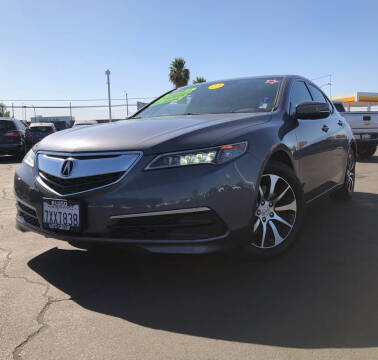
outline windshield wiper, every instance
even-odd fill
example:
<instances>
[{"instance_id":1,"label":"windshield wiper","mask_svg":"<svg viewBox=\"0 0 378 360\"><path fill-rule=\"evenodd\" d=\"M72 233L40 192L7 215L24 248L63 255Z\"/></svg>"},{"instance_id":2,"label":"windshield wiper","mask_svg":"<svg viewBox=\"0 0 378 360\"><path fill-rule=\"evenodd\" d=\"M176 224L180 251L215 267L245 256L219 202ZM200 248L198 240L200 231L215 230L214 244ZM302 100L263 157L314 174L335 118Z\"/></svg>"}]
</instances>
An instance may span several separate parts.
<instances>
[{"instance_id":1,"label":"windshield wiper","mask_svg":"<svg viewBox=\"0 0 378 360\"><path fill-rule=\"evenodd\" d=\"M201 115L201 113L195 113L190 112L182 114L183 115Z\"/></svg>"}]
</instances>

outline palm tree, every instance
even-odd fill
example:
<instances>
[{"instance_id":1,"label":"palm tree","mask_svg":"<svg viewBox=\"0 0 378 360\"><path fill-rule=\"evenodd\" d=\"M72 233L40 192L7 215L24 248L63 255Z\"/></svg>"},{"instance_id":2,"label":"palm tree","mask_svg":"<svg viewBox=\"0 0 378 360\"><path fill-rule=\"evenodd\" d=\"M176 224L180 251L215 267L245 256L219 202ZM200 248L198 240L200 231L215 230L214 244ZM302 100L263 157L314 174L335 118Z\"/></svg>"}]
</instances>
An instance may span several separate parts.
<instances>
[{"instance_id":1,"label":"palm tree","mask_svg":"<svg viewBox=\"0 0 378 360\"><path fill-rule=\"evenodd\" d=\"M180 87L185 86L187 85L190 77L190 73L189 69L185 68L185 60L181 58L175 58L171 63L170 65L169 80L175 85L176 89Z\"/></svg>"},{"instance_id":2,"label":"palm tree","mask_svg":"<svg viewBox=\"0 0 378 360\"><path fill-rule=\"evenodd\" d=\"M1 103L0 104L0 117L10 117L10 111L7 111L6 108L5 104Z\"/></svg>"},{"instance_id":3,"label":"palm tree","mask_svg":"<svg viewBox=\"0 0 378 360\"><path fill-rule=\"evenodd\" d=\"M206 82L206 79L203 77L199 76L198 75L194 81L193 79L193 84L202 83L202 82Z\"/></svg>"}]
</instances>

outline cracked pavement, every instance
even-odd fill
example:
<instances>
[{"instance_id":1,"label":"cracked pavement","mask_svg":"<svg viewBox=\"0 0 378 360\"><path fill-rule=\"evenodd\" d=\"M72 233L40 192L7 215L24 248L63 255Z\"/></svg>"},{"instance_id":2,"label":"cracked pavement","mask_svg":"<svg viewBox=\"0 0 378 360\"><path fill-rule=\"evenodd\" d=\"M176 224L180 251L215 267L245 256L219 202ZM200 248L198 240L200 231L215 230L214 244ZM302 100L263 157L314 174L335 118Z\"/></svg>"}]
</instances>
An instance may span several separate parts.
<instances>
[{"instance_id":1,"label":"cracked pavement","mask_svg":"<svg viewBox=\"0 0 378 360\"><path fill-rule=\"evenodd\" d=\"M356 193L353 201L343 205L326 199L309 209L300 239L285 255L268 262L248 262L221 254L197 256L168 256L123 252L119 251L99 254L78 250L63 242L31 233L21 233L14 228L15 209L12 186L14 170L18 164L10 158L0 158L0 360L41 360L198 359L368 359L378 359L378 293L376 282L378 275L378 155L369 162L358 163Z\"/></svg>"}]
</instances>

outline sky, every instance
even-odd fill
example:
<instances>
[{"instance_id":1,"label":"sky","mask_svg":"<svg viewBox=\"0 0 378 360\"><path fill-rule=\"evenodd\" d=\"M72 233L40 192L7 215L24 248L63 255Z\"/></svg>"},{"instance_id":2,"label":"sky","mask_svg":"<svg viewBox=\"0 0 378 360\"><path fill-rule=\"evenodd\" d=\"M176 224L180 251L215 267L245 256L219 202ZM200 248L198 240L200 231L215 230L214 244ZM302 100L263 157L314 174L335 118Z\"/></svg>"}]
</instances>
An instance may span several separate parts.
<instances>
[{"instance_id":1,"label":"sky","mask_svg":"<svg viewBox=\"0 0 378 360\"><path fill-rule=\"evenodd\" d=\"M276 74L298 74L313 79L332 73L332 95L341 95L356 91L378 91L378 55L377 38L378 0L366 0L362 2L346 0L296 0L232 1L216 0L189 1L67 0L0 0L1 9L0 100L34 100L30 101L13 101L14 105L68 105L68 99L105 99L107 94L105 70L110 68L112 99L123 99L127 90L129 98L155 97L172 88L168 78L169 64L176 57L184 58L191 75L191 81L197 76L204 76L208 81L237 77ZM78 119L107 118L107 109L73 109L73 115ZM70 115L67 109L37 109L35 113L43 115ZM126 108L113 108L113 117L126 117ZM72 105L106 105L105 101L73 102ZM326 77L315 81L321 86L330 80ZM15 117L22 118L22 110L15 109ZM43 100L64 99L65 102L43 102ZM34 115L34 110L27 110L27 118ZM323 86L324 91L329 95L329 86ZM123 100L113 100L113 104L120 104ZM10 105L12 101L2 101Z\"/></svg>"}]
</instances>

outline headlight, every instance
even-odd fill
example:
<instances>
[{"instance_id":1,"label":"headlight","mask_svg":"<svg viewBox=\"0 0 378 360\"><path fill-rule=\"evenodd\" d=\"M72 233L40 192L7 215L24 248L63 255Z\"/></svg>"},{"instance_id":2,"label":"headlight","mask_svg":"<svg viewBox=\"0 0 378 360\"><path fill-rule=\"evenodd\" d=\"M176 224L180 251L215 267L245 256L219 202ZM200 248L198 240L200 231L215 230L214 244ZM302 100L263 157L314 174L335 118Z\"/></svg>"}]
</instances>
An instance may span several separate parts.
<instances>
[{"instance_id":1,"label":"headlight","mask_svg":"<svg viewBox=\"0 0 378 360\"><path fill-rule=\"evenodd\" d=\"M31 148L25 156L23 160L23 162L31 167L34 167L35 157L35 153L32 149Z\"/></svg>"},{"instance_id":2,"label":"headlight","mask_svg":"<svg viewBox=\"0 0 378 360\"><path fill-rule=\"evenodd\" d=\"M247 148L247 141L235 144L225 145L217 147L204 149L171 153L163 154L156 157L145 169L148 170L177 167L194 165L209 164L221 164L234 159L244 154Z\"/></svg>"}]
</instances>

